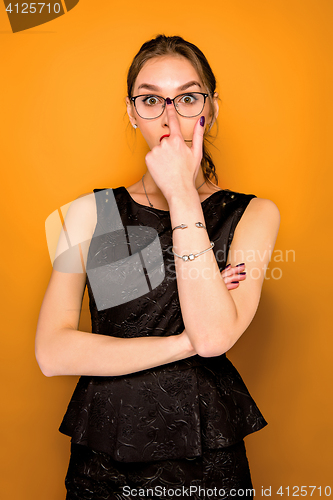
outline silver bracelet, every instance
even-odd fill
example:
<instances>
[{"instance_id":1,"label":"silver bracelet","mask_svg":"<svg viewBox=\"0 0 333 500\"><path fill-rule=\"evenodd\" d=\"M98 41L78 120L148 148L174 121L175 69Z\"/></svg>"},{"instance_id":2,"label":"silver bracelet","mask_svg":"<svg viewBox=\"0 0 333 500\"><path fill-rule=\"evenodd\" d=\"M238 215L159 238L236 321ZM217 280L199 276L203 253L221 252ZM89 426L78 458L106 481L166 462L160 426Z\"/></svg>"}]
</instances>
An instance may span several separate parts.
<instances>
[{"instance_id":1,"label":"silver bracelet","mask_svg":"<svg viewBox=\"0 0 333 500\"><path fill-rule=\"evenodd\" d=\"M206 228L203 224L204 223L199 222L195 223L196 227L201 228L207 229Z\"/></svg>"},{"instance_id":2,"label":"silver bracelet","mask_svg":"<svg viewBox=\"0 0 333 500\"><path fill-rule=\"evenodd\" d=\"M179 225L172 229L172 232L177 229L184 229L189 227L185 224L180 224L182 225ZM206 227L202 224L204 223L198 222L197 223L196 221L195 226L199 228L203 228L206 229Z\"/></svg>"},{"instance_id":3,"label":"silver bracelet","mask_svg":"<svg viewBox=\"0 0 333 500\"><path fill-rule=\"evenodd\" d=\"M211 250L214 246L214 242L211 241L210 244L211 245L210 248L196 254L192 254L186 255L181 256L175 253L173 248L172 246L172 251L174 255L184 260L184 261L188 261L188 260L192 261L197 257Z\"/></svg>"},{"instance_id":4,"label":"silver bracelet","mask_svg":"<svg viewBox=\"0 0 333 500\"><path fill-rule=\"evenodd\" d=\"M189 227L185 224L180 224L182 225L179 225L172 229L172 232L177 229L184 229Z\"/></svg>"}]
</instances>

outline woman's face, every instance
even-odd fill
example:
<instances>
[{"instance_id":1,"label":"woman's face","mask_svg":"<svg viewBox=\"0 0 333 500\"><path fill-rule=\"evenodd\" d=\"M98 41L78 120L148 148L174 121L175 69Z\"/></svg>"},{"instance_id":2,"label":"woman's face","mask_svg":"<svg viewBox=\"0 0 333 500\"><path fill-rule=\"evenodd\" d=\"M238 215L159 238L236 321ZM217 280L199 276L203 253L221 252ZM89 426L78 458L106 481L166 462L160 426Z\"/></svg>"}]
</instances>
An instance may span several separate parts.
<instances>
[{"instance_id":1,"label":"woman's face","mask_svg":"<svg viewBox=\"0 0 333 500\"><path fill-rule=\"evenodd\" d=\"M137 76L133 90L133 96L142 95L157 95L166 98L172 99L178 95L188 92L198 92L207 93L206 89L192 64L185 58L181 56L160 56L147 61ZM127 109L131 123L138 125L150 149L160 144L160 138L164 135L169 134L169 129L166 109L159 118L149 119L143 119L137 113L134 106L127 97ZM205 117L205 123L209 125L212 115L209 100L207 99L203 110L200 115L191 118L183 117L177 114L180 128L184 140L188 141L192 141L193 131L195 124L203 114ZM216 117L218 112L217 98L213 100L216 107ZM191 142L185 142L191 148Z\"/></svg>"}]
</instances>

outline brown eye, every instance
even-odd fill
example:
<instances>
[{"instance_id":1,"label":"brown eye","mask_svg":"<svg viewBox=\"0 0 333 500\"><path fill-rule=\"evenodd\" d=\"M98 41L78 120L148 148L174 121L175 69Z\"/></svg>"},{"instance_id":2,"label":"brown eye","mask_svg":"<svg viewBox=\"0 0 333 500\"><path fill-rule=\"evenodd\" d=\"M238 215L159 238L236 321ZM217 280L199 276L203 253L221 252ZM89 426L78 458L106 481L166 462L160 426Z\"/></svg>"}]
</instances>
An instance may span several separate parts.
<instances>
[{"instance_id":1,"label":"brown eye","mask_svg":"<svg viewBox=\"0 0 333 500\"><path fill-rule=\"evenodd\" d=\"M187 105L195 104L198 99L192 94L185 94L180 98L179 103Z\"/></svg>"},{"instance_id":2,"label":"brown eye","mask_svg":"<svg viewBox=\"0 0 333 500\"><path fill-rule=\"evenodd\" d=\"M150 106L151 107L161 103L161 100L157 97L159 96L148 96L144 98L143 97L142 101L146 106Z\"/></svg>"}]
</instances>

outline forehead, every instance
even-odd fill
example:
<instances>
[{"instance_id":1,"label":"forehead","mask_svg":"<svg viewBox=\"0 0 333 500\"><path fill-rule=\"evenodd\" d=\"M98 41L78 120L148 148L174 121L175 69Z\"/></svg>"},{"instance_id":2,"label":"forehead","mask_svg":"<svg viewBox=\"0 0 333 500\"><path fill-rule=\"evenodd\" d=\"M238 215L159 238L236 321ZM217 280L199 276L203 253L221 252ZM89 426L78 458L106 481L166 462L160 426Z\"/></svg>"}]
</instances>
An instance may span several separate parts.
<instances>
[{"instance_id":1,"label":"forehead","mask_svg":"<svg viewBox=\"0 0 333 500\"><path fill-rule=\"evenodd\" d=\"M162 91L177 90L183 85L189 82L196 82L199 84L190 88L199 90L204 88L203 84L195 68L189 60L182 56L173 55L171 56L162 56L153 58L147 61L141 69L136 79L134 87L134 92L138 91L143 92L147 91L149 89L142 87L140 90L140 87L146 84Z\"/></svg>"}]
</instances>

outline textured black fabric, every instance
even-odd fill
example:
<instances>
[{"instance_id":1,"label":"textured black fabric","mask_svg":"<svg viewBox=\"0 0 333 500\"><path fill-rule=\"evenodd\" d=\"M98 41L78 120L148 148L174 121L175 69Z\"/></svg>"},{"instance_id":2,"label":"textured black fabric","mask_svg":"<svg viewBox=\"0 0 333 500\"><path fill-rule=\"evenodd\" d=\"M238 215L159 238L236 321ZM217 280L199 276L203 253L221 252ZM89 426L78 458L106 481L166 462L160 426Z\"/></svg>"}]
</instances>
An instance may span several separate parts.
<instances>
[{"instance_id":1,"label":"textured black fabric","mask_svg":"<svg viewBox=\"0 0 333 500\"><path fill-rule=\"evenodd\" d=\"M217 450L203 450L203 456L189 459L171 460L165 460L143 463L123 463L115 461L106 453L97 452L81 445L72 444L70 462L65 482L67 490L66 500L148 500L202 499L217 500L245 498L249 499L253 498L253 488L244 443L243 441L232 446Z\"/></svg>"},{"instance_id":2,"label":"textured black fabric","mask_svg":"<svg viewBox=\"0 0 333 500\"><path fill-rule=\"evenodd\" d=\"M208 358L196 356L177 362L125 376L111 377L81 377L75 390L60 428L61 432L72 437L72 442L110 455L112 459L121 462L145 462L196 457L201 457L204 449L217 449L224 448L239 442L247 435L264 427L266 422L248 391L240 375L226 356ZM149 236L148 228L153 228L157 231L163 254L165 276L161 284L137 299L129 300L125 295L124 304L98 311L88 275L87 280L93 333L119 337L164 336L180 334L184 329L178 294L172 249L172 236L169 212L136 203L123 186L113 190L123 226L138 226L142 228L142 238ZM256 196L221 190L208 197L202 204L206 227L211 241L215 243L213 250L220 270L224 269L235 228L251 199ZM114 218L108 199L110 190L95 190L97 206L97 224L94 238L89 250L87 268L102 264L111 247L116 245L111 229Z\"/></svg>"}]
</instances>

